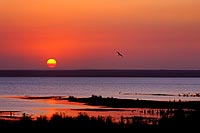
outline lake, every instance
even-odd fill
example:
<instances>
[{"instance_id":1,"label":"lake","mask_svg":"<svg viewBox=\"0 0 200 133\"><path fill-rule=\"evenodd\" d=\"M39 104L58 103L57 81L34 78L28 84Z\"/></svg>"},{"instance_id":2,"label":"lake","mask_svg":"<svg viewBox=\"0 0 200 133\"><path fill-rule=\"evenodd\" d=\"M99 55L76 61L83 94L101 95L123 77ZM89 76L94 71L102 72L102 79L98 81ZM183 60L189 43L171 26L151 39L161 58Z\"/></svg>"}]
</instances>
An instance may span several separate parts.
<instances>
[{"instance_id":1,"label":"lake","mask_svg":"<svg viewBox=\"0 0 200 133\"><path fill-rule=\"evenodd\" d=\"M123 77L116 77L114 78L110 77L106 78L100 77L0 77L0 111L9 110L19 110L31 114L45 112L45 109L79 109L84 107L80 105L58 104L44 101L42 102L34 102L30 100L20 99L14 97L31 96L62 96L89 97L93 95L100 95L104 97L110 97L132 99L155 100L162 100L166 101L181 100L187 101L196 100L200 100L200 97L194 95L200 93L200 78L139 78L133 77L129 78Z\"/></svg>"}]
</instances>

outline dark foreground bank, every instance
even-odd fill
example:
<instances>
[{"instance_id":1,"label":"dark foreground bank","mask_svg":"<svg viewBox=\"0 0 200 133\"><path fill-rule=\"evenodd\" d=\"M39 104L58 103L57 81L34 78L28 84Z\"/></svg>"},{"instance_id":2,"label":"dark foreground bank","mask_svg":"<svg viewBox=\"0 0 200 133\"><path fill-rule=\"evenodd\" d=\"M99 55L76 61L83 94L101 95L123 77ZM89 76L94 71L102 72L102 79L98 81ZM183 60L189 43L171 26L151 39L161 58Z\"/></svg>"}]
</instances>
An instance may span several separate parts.
<instances>
[{"instance_id":1,"label":"dark foreground bank","mask_svg":"<svg viewBox=\"0 0 200 133\"><path fill-rule=\"evenodd\" d=\"M200 118L200 110L188 110L186 111L182 109L176 109L178 110L168 111L162 114L161 119L158 120L153 123L149 124L148 125L148 120L147 118L139 117L134 117L134 116L128 119L121 117L121 121L119 122L114 122L110 116L104 117L99 116L97 117L90 117L86 114L82 114L80 113L77 117L73 117L67 116L63 114L56 114L52 116L50 120L48 120L46 116L41 116L34 120L29 115L28 117L25 113L23 116L20 120L0 120L0 127L1 131L11 131L9 130L16 131L31 131L31 132L35 130L42 131L53 131L53 130L65 132L74 131L90 131L94 132L105 131L121 131L125 132L142 131L162 131L187 130L194 131L199 130L200 122L199 124Z\"/></svg>"}]
</instances>

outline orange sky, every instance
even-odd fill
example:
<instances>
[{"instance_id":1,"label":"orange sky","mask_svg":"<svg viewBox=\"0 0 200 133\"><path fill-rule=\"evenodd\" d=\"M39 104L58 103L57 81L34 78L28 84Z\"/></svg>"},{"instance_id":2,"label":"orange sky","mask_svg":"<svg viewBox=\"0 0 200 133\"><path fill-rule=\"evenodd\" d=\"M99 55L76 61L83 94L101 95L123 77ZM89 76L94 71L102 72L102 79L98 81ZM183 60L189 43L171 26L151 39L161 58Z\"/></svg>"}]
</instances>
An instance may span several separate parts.
<instances>
[{"instance_id":1,"label":"orange sky","mask_svg":"<svg viewBox=\"0 0 200 133\"><path fill-rule=\"evenodd\" d=\"M112 0L75 0L71 1L65 0L0 0L0 62L0 69L48 69L45 61L49 58L55 58L58 62L56 69L200 69L200 63L199 59L200 55L200 0L175 0L171 1L167 0ZM116 53L117 49L124 54L124 58L119 58Z\"/></svg>"}]
</instances>

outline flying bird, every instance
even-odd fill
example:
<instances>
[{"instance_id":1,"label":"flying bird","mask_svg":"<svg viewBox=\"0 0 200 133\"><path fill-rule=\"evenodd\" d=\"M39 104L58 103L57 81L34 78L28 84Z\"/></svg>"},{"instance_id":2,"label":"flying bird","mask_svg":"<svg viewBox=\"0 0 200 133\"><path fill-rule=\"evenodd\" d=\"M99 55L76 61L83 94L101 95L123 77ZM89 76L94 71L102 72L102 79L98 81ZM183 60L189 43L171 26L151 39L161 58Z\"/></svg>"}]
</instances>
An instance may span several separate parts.
<instances>
[{"instance_id":1,"label":"flying bird","mask_svg":"<svg viewBox=\"0 0 200 133\"><path fill-rule=\"evenodd\" d=\"M118 56L124 57L123 56L121 53L117 51Z\"/></svg>"}]
</instances>

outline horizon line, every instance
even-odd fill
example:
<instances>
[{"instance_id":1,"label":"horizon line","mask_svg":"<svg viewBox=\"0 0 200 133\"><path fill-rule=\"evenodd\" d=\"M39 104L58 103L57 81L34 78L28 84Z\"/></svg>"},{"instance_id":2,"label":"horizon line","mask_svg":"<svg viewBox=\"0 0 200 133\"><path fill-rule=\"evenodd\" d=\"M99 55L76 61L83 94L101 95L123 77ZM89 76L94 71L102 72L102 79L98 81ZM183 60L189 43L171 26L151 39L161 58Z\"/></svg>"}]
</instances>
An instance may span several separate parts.
<instances>
[{"instance_id":1,"label":"horizon line","mask_svg":"<svg viewBox=\"0 0 200 133\"><path fill-rule=\"evenodd\" d=\"M200 71L200 69L0 69L0 71Z\"/></svg>"}]
</instances>

